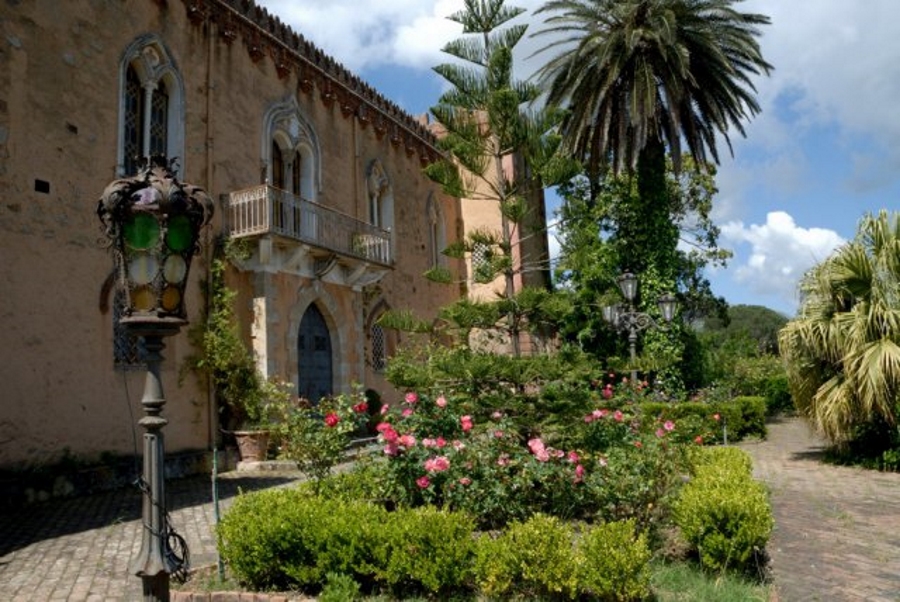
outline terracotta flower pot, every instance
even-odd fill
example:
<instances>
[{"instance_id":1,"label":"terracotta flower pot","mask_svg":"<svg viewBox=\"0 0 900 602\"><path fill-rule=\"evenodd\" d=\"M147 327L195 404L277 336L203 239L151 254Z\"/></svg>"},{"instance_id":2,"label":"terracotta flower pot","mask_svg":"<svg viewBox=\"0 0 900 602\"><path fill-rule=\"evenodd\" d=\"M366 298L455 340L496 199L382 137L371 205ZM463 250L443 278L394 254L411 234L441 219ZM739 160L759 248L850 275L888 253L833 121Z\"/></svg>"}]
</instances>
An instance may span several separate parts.
<instances>
[{"instance_id":1,"label":"terracotta flower pot","mask_svg":"<svg viewBox=\"0 0 900 602\"><path fill-rule=\"evenodd\" d=\"M236 439L239 450L241 461L263 461L267 459L267 452L270 435L269 431L235 431L234 435Z\"/></svg>"}]
</instances>

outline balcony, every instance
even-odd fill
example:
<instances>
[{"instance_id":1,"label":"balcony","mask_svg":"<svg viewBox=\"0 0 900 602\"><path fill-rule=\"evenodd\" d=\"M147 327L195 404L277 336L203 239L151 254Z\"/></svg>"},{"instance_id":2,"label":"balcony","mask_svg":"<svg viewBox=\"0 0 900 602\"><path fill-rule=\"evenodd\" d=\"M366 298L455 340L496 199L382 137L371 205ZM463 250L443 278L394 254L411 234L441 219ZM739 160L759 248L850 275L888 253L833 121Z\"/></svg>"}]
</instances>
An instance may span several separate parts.
<instances>
[{"instance_id":1,"label":"balcony","mask_svg":"<svg viewBox=\"0 0 900 602\"><path fill-rule=\"evenodd\" d=\"M390 269L393 263L390 232L342 213L268 185L261 185L229 193L227 203L227 232L233 238L258 239L259 245L249 268L290 272L347 285L364 285L376 281Z\"/></svg>"}]
</instances>

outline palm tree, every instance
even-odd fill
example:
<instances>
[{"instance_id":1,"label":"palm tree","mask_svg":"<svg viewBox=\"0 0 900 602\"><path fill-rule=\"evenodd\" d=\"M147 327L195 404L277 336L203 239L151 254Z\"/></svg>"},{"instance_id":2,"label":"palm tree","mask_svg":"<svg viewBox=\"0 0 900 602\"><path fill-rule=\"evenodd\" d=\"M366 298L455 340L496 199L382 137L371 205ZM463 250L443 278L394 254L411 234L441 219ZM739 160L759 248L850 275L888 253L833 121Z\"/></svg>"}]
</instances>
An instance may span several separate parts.
<instances>
[{"instance_id":1,"label":"palm tree","mask_svg":"<svg viewBox=\"0 0 900 602\"><path fill-rule=\"evenodd\" d=\"M664 170L663 144L668 146L677 171L679 167L683 140L699 166L719 159L715 136L720 133L731 151L728 131L731 126L744 136L742 120L760 112L751 75L768 74L772 67L762 57L756 38L760 35L758 26L770 23L767 16L739 12L731 6L743 0L549 0L536 13L555 13L545 21L550 26L534 35L554 35L557 39L537 52L563 49L538 72L540 82L547 90L549 103L568 108L562 127L565 147L588 166L588 173L596 179L610 161L614 171L634 170L643 158L658 162L659 174Z\"/></svg>"},{"instance_id":2,"label":"palm tree","mask_svg":"<svg viewBox=\"0 0 900 602\"><path fill-rule=\"evenodd\" d=\"M797 409L834 443L845 444L855 437L860 426L886 424L895 426L897 419L896 399L900 391L900 213L882 211L877 216L867 215L860 221L855 238L806 274L801 285L803 297L799 315L779 332L779 345L788 369L789 384Z\"/></svg>"}]
</instances>

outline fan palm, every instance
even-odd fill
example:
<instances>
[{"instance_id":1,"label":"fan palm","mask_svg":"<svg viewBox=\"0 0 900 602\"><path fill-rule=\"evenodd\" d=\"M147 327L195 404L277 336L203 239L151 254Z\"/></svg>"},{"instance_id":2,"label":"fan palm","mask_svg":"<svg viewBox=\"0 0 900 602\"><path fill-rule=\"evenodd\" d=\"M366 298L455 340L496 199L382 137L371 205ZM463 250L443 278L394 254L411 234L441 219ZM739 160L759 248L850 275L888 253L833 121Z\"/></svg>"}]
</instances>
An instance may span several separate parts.
<instances>
[{"instance_id":1,"label":"fan palm","mask_svg":"<svg viewBox=\"0 0 900 602\"><path fill-rule=\"evenodd\" d=\"M719 163L716 136L720 133L731 151L728 133L731 126L744 136L743 120L760 112L751 76L769 72L772 66L763 59L757 40L760 25L769 24L767 16L736 11L732 6L743 0L549 0L536 13L554 13L546 19L548 27L534 35L553 35L555 40L537 52L562 50L538 72L539 81L547 91L549 103L569 109L561 127L566 148L587 165L589 174L595 178L610 161L615 171L635 169L642 154L652 151L657 162L665 161L658 147L667 145L678 170L683 140L700 166L710 159Z\"/></svg>"},{"instance_id":2,"label":"fan palm","mask_svg":"<svg viewBox=\"0 0 900 602\"><path fill-rule=\"evenodd\" d=\"M877 216L867 215L860 222L855 238L807 273L801 285L803 299L798 318L790 322L779 334L779 346L788 368L789 382L796 406L820 430L835 443L842 444L852 439L860 426L880 423L895 424L897 419L896 397L900 389L900 213L881 211Z\"/></svg>"}]
</instances>

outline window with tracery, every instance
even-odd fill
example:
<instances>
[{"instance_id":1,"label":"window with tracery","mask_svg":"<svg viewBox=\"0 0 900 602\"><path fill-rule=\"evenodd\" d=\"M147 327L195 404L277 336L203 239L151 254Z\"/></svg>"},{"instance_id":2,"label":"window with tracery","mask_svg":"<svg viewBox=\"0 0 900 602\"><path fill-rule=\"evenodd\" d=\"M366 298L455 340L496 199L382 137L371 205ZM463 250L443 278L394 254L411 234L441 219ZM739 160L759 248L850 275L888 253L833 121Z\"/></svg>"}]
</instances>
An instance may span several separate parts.
<instances>
[{"instance_id":1,"label":"window with tracery","mask_svg":"<svg viewBox=\"0 0 900 602\"><path fill-rule=\"evenodd\" d=\"M374 371L379 373L384 371L386 367L387 357L387 349L385 333L384 329L379 324L374 324L371 328L370 332L371 354L371 364Z\"/></svg>"},{"instance_id":2,"label":"window with tracery","mask_svg":"<svg viewBox=\"0 0 900 602\"><path fill-rule=\"evenodd\" d=\"M149 34L136 39L126 50L121 67L122 87L119 142L119 175L134 175L143 164L145 157L156 155L180 159L180 167L184 167L183 136L183 115L174 109L179 106L183 88L180 77L161 41L155 35Z\"/></svg>"}]
</instances>

